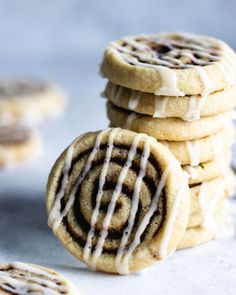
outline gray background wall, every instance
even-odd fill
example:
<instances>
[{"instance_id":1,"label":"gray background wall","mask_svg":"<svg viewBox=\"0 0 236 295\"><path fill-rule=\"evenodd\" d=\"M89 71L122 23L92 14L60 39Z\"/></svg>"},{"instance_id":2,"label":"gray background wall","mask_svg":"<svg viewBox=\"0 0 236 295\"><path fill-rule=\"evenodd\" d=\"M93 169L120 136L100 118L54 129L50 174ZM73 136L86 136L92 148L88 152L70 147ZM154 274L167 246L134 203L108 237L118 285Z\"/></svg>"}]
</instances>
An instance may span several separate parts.
<instances>
[{"instance_id":1,"label":"gray background wall","mask_svg":"<svg viewBox=\"0 0 236 295\"><path fill-rule=\"evenodd\" d=\"M0 57L5 58L28 57L32 55L37 58L44 56L58 56L63 57L72 56L99 56L107 42L120 36L128 34L174 30L189 31L213 35L224 39L236 47L236 38L234 33L236 4L235 0L199 0L195 1L185 0L176 1L172 0L143 0L121 0L117 1L107 0L93 0L87 1L73 0L0 0L0 37L1 43Z\"/></svg>"}]
</instances>

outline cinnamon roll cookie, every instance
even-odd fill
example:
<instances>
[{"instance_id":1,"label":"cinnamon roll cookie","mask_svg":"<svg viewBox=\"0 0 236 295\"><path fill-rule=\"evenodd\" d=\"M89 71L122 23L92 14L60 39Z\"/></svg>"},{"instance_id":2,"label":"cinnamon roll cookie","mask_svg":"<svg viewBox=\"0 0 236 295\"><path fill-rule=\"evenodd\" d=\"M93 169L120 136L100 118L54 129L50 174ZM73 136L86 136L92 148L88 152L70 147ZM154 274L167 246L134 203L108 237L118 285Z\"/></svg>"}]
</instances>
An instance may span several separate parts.
<instances>
[{"instance_id":1,"label":"cinnamon roll cookie","mask_svg":"<svg viewBox=\"0 0 236 295\"><path fill-rule=\"evenodd\" d=\"M41 141L38 134L35 130L29 129L28 127L16 126L1 126L0 129L0 167L8 166L24 160L29 158L39 150L41 146Z\"/></svg>"},{"instance_id":2,"label":"cinnamon roll cookie","mask_svg":"<svg viewBox=\"0 0 236 295\"><path fill-rule=\"evenodd\" d=\"M94 269L114 273L126 274L140 270L169 255L174 251L186 229L188 220L190 201L187 176L182 170L179 163L167 149L153 138L146 135L116 128L110 128L102 131L86 133L74 141L61 155L56 162L50 173L47 187L47 208L49 216L48 222L54 233L69 251L76 257Z\"/></svg>"},{"instance_id":3,"label":"cinnamon roll cookie","mask_svg":"<svg viewBox=\"0 0 236 295\"><path fill-rule=\"evenodd\" d=\"M209 181L202 182L201 184L190 186L191 205L190 206L190 215L193 214L197 212L207 213L214 210L219 200L220 200L228 196L229 191L232 185L228 180L228 178L229 172L223 177L217 177Z\"/></svg>"},{"instance_id":4,"label":"cinnamon roll cookie","mask_svg":"<svg viewBox=\"0 0 236 295\"><path fill-rule=\"evenodd\" d=\"M15 123L32 123L40 121L51 117L56 115L62 111L64 107L65 103L65 97L63 91L58 87L48 82L37 79L29 78L25 79L0 80L0 125L7 125Z\"/></svg>"},{"instance_id":5,"label":"cinnamon roll cookie","mask_svg":"<svg viewBox=\"0 0 236 295\"><path fill-rule=\"evenodd\" d=\"M187 122L179 118L154 118L150 116L146 115L142 115L132 112L125 110L116 106L112 103L108 101L107 104L107 116L113 126L117 126L137 132L146 133L149 135L154 137L159 140L176 141L178 142L181 141L193 140L203 138L211 135L222 130L231 123L232 112L221 113L214 116L207 117L203 117L197 121Z\"/></svg>"},{"instance_id":6,"label":"cinnamon roll cookie","mask_svg":"<svg viewBox=\"0 0 236 295\"><path fill-rule=\"evenodd\" d=\"M30 264L19 262L15 262L9 263L0 264L0 294L16 294L20 295L31 294L42 294L49 295L47 294L57 295L64 294L79 295L80 293L74 285L60 274L52 270L38 265Z\"/></svg>"},{"instance_id":7,"label":"cinnamon roll cookie","mask_svg":"<svg viewBox=\"0 0 236 295\"><path fill-rule=\"evenodd\" d=\"M101 70L102 75L109 79L113 83L121 86L148 93L154 93L157 95L180 96L191 95L197 95L206 96L210 93L227 88L235 82L236 61L235 54L231 48L223 42L214 38L204 36L182 33L165 33L161 34L133 36L126 37L114 42L110 43L105 52Z\"/></svg>"},{"instance_id":8,"label":"cinnamon roll cookie","mask_svg":"<svg viewBox=\"0 0 236 295\"><path fill-rule=\"evenodd\" d=\"M199 95L193 96L185 96L181 97L175 96L158 96L152 93L146 93L134 90L113 84L113 83L109 81L103 94L108 100L118 107L135 112L140 114L149 115L155 118L166 118L173 117L180 118L186 121L200 120L200 117L212 116L222 112L228 111L236 106L236 84L226 89L209 94L206 98Z\"/></svg>"},{"instance_id":9,"label":"cinnamon roll cookie","mask_svg":"<svg viewBox=\"0 0 236 295\"><path fill-rule=\"evenodd\" d=\"M198 166L184 165L183 164L182 169L188 173L189 177L189 183L190 185L194 185L199 184L203 182L209 181L215 178L219 177L223 177L228 171L230 166L231 158L231 154L228 152L225 156L221 155L213 160L204 163L200 163Z\"/></svg>"},{"instance_id":10,"label":"cinnamon roll cookie","mask_svg":"<svg viewBox=\"0 0 236 295\"><path fill-rule=\"evenodd\" d=\"M233 236L234 234L234 230L231 223L227 220L227 218L224 213L222 213L215 216L210 216L205 223L198 226L189 228L187 229L178 246L178 249L182 249L194 247L208 242L214 239L221 238L229 238Z\"/></svg>"}]
</instances>

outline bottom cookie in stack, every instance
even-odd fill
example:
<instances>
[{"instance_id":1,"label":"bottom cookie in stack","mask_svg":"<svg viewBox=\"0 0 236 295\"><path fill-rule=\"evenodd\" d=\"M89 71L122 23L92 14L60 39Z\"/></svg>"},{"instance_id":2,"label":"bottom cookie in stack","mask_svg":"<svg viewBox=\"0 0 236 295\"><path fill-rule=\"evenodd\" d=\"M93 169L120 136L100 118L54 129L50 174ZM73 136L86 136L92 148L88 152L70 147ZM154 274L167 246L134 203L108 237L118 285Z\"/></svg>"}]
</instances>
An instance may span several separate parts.
<instances>
[{"instance_id":1,"label":"bottom cookie in stack","mask_svg":"<svg viewBox=\"0 0 236 295\"><path fill-rule=\"evenodd\" d=\"M40 150L41 146L41 141L39 136L37 132L27 127L19 126L1 126L0 129L0 168L2 167L11 166L17 163L32 157L34 155Z\"/></svg>"}]
</instances>

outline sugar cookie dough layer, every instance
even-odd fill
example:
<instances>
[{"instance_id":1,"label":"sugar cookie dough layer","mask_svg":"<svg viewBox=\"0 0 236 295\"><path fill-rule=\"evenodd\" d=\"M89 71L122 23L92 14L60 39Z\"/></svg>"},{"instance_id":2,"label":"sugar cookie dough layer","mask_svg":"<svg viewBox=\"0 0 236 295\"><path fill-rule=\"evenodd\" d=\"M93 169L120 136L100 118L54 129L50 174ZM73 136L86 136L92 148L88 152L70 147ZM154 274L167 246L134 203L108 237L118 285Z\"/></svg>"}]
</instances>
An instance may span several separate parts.
<instances>
[{"instance_id":1,"label":"sugar cookie dough layer","mask_svg":"<svg viewBox=\"0 0 236 295\"><path fill-rule=\"evenodd\" d=\"M150 116L146 115L141 115L134 112L130 112L115 106L115 105L108 101L107 104L107 114L108 118L113 126L119 126L136 132L145 133L149 135L154 137L159 140L176 141L183 141L199 139L211 135L224 129L226 125L229 125L231 120L231 112L222 113L214 116L208 117L203 117L199 120L191 122L186 122L179 118L154 118Z\"/></svg>"},{"instance_id":2,"label":"sugar cookie dough layer","mask_svg":"<svg viewBox=\"0 0 236 295\"><path fill-rule=\"evenodd\" d=\"M222 112L228 111L236 106L236 84L224 90L215 92L206 97L196 96L185 96L181 97L173 96L158 96L154 94L137 91L110 83L109 81L103 94L115 105L124 109L136 112L137 113L146 115L150 115L156 118L161 118L176 117L188 121L192 121L197 120L201 117L212 116Z\"/></svg>"}]
</instances>

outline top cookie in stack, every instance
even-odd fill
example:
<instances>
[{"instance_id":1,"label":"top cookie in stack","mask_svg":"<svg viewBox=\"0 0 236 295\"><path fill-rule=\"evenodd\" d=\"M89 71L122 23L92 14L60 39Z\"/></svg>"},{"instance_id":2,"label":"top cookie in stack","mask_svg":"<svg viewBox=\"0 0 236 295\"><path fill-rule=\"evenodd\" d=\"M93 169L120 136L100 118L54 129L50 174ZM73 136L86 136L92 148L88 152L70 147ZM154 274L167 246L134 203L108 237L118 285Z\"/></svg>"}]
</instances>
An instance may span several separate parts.
<instances>
[{"instance_id":1,"label":"top cookie in stack","mask_svg":"<svg viewBox=\"0 0 236 295\"><path fill-rule=\"evenodd\" d=\"M109 80L103 95L107 98L107 112L111 127L122 127L134 131L148 134L167 146L189 174L189 184L193 192L197 191L201 203L196 213L202 217L200 222L194 222L195 226L206 224L206 219L211 230L215 234L213 223L209 221L216 211L217 198L221 199L232 192L232 182L227 181L230 169L231 147L235 136L232 121L231 111L236 105L236 57L232 49L224 42L211 37L182 33L165 33L161 34L133 36L123 38L117 41L110 43L105 52L101 68L101 74ZM222 188L220 192L212 192L211 199L205 188L213 181L217 183L216 188ZM181 247L190 246L189 242L183 243ZM210 199L210 205L205 202L206 198Z\"/></svg>"}]
</instances>

